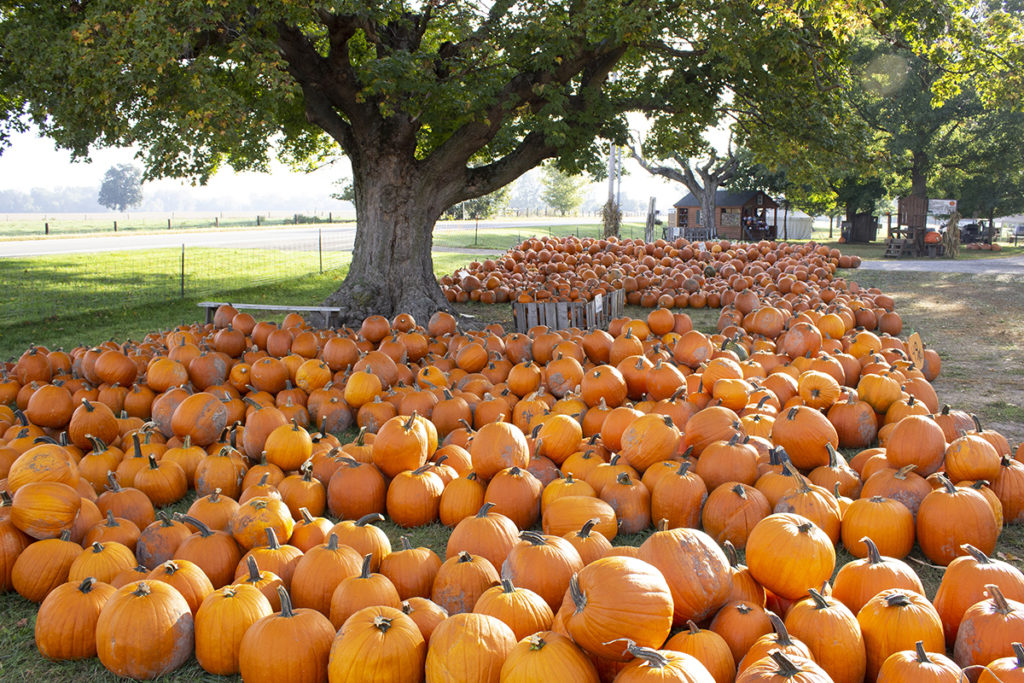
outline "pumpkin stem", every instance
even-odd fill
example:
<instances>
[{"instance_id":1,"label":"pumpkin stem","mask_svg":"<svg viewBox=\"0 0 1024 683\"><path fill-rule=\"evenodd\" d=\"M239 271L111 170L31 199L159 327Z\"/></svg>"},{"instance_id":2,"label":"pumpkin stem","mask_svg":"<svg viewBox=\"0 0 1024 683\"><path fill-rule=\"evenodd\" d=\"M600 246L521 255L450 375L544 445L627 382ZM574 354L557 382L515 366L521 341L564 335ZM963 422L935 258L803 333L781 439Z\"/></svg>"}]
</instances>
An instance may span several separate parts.
<instances>
[{"instance_id":1,"label":"pumpkin stem","mask_svg":"<svg viewBox=\"0 0 1024 683\"><path fill-rule=\"evenodd\" d=\"M679 468L676 470L676 474L681 477L686 476L692 467L692 461L688 460L683 460L680 464Z\"/></svg>"},{"instance_id":2,"label":"pumpkin stem","mask_svg":"<svg viewBox=\"0 0 1024 683\"><path fill-rule=\"evenodd\" d=\"M383 515L379 513L368 513L355 522L355 526L359 527L363 527L372 522L379 522L385 519Z\"/></svg>"},{"instance_id":3,"label":"pumpkin stem","mask_svg":"<svg viewBox=\"0 0 1024 683\"><path fill-rule=\"evenodd\" d=\"M148 457L149 464L148 465L149 469L154 470L158 469L159 467L154 454L150 453Z\"/></svg>"},{"instance_id":4,"label":"pumpkin stem","mask_svg":"<svg viewBox=\"0 0 1024 683\"><path fill-rule=\"evenodd\" d=\"M281 601L281 617L290 618L295 616L292 605L291 599L286 589L282 586L278 586L277 591Z\"/></svg>"},{"instance_id":5,"label":"pumpkin stem","mask_svg":"<svg viewBox=\"0 0 1024 683\"><path fill-rule=\"evenodd\" d=\"M616 483L627 486L632 486L633 483L629 476L627 472L622 472L617 475L616 479Z\"/></svg>"},{"instance_id":6,"label":"pumpkin stem","mask_svg":"<svg viewBox=\"0 0 1024 683\"><path fill-rule=\"evenodd\" d=\"M402 550L412 550L413 548L408 538L403 534L400 538L400 543L402 547Z\"/></svg>"},{"instance_id":7,"label":"pumpkin stem","mask_svg":"<svg viewBox=\"0 0 1024 683\"><path fill-rule=\"evenodd\" d=\"M538 633L528 636L526 640L530 643L530 651L538 651L545 647L547 643L539 633Z\"/></svg>"},{"instance_id":8,"label":"pumpkin stem","mask_svg":"<svg viewBox=\"0 0 1024 683\"><path fill-rule=\"evenodd\" d=\"M374 628L377 628L381 633L385 633L391 628L392 620L393 619L379 615L374 618L373 624Z\"/></svg>"},{"instance_id":9,"label":"pumpkin stem","mask_svg":"<svg viewBox=\"0 0 1024 683\"><path fill-rule=\"evenodd\" d=\"M923 641L919 640L915 643L915 649L917 661L918 664L929 664L931 663L924 648Z\"/></svg>"},{"instance_id":10,"label":"pumpkin stem","mask_svg":"<svg viewBox=\"0 0 1024 683\"><path fill-rule=\"evenodd\" d=\"M300 507L299 510L301 516L305 524L310 524L315 522L315 518L314 518L306 507Z\"/></svg>"},{"instance_id":11,"label":"pumpkin stem","mask_svg":"<svg viewBox=\"0 0 1024 683\"><path fill-rule=\"evenodd\" d=\"M791 660L780 650L773 650L769 655L776 663L780 667L777 671L777 675L787 678L793 678L801 672Z\"/></svg>"},{"instance_id":12,"label":"pumpkin stem","mask_svg":"<svg viewBox=\"0 0 1024 683\"><path fill-rule=\"evenodd\" d=\"M404 431L409 431L412 427L415 422L417 415L417 411L414 410L407 421L403 426Z\"/></svg>"},{"instance_id":13,"label":"pumpkin stem","mask_svg":"<svg viewBox=\"0 0 1024 683\"><path fill-rule=\"evenodd\" d=\"M817 590L811 587L808 591L809 595L814 602L816 609L828 609L830 606L826 598Z\"/></svg>"},{"instance_id":14,"label":"pumpkin stem","mask_svg":"<svg viewBox=\"0 0 1024 683\"><path fill-rule=\"evenodd\" d=\"M978 564L992 564L993 560L982 551L971 544L962 544L959 548L972 556Z\"/></svg>"},{"instance_id":15,"label":"pumpkin stem","mask_svg":"<svg viewBox=\"0 0 1024 683\"><path fill-rule=\"evenodd\" d=\"M732 542L726 539L723 544L723 549L726 555L730 565L730 567L735 568L739 566L739 559L737 550Z\"/></svg>"},{"instance_id":16,"label":"pumpkin stem","mask_svg":"<svg viewBox=\"0 0 1024 683\"><path fill-rule=\"evenodd\" d=\"M85 578L78 587L78 590L84 594L88 593L92 590L94 585L98 580L94 577L89 576Z\"/></svg>"},{"instance_id":17,"label":"pumpkin stem","mask_svg":"<svg viewBox=\"0 0 1024 683\"><path fill-rule=\"evenodd\" d=\"M581 590L578 580L578 574L574 573L571 578L569 586L570 596L575 605L577 614L581 612L585 608L587 601L585 594Z\"/></svg>"},{"instance_id":18,"label":"pumpkin stem","mask_svg":"<svg viewBox=\"0 0 1024 683\"><path fill-rule=\"evenodd\" d=\"M695 622L691 620L687 620L686 624L688 631L690 635L696 635L700 633L700 629Z\"/></svg>"},{"instance_id":19,"label":"pumpkin stem","mask_svg":"<svg viewBox=\"0 0 1024 683\"><path fill-rule=\"evenodd\" d=\"M867 557L870 565L876 565L884 562L876 545L870 537L864 536L859 540L867 546Z\"/></svg>"},{"instance_id":20,"label":"pumpkin stem","mask_svg":"<svg viewBox=\"0 0 1024 683\"><path fill-rule=\"evenodd\" d=\"M993 584L986 584L985 588L996 607L996 611L1005 616L1010 614L1015 611L1006 599L999 587Z\"/></svg>"},{"instance_id":21,"label":"pumpkin stem","mask_svg":"<svg viewBox=\"0 0 1024 683\"><path fill-rule=\"evenodd\" d=\"M119 492L122 490L120 486L115 472L108 470L107 475L107 482L106 488L111 491L115 493Z\"/></svg>"},{"instance_id":22,"label":"pumpkin stem","mask_svg":"<svg viewBox=\"0 0 1024 683\"><path fill-rule=\"evenodd\" d=\"M145 581L140 581L135 590L131 593L138 597L143 597L149 595L151 591L148 585Z\"/></svg>"},{"instance_id":23,"label":"pumpkin stem","mask_svg":"<svg viewBox=\"0 0 1024 683\"><path fill-rule=\"evenodd\" d=\"M204 523L198 519L187 514L175 513L174 517L176 520L184 522L197 528L201 536L205 538L211 536L214 532Z\"/></svg>"},{"instance_id":24,"label":"pumpkin stem","mask_svg":"<svg viewBox=\"0 0 1024 683\"><path fill-rule=\"evenodd\" d=\"M491 508L493 508L495 504L492 502L485 502L481 507L476 515L477 518L481 518L486 517Z\"/></svg>"},{"instance_id":25,"label":"pumpkin stem","mask_svg":"<svg viewBox=\"0 0 1024 683\"><path fill-rule=\"evenodd\" d=\"M528 530L523 530L518 537L529 542L534 546L538 546L547 545L547 541L542 534Z\"/></svg>"},{"instance_id":26,"label":"pumpkin stem","mask_svg":"<svg viewBox=\"0 0 1024 683\"><path fill-rule=\"evenodd\" d=\"M946 494L953 494L957 492L957 488L945 474L940 473L937 474L937 478L941 483L945 490Z\"/></svg>"},{"instance_id":27,"label":"pumpkin stem","mask_svg":"<svg viewBox=\"0 0 1024 683\"><path fill-rule=\"evenodd\" d=\"M911 605L911 600L903 593L896 593L886 598L886 605L890 607L905 607Z\"/></svg>"},{"instance_id":28,"label":"pumpkin stem","mask_svg":"<svg viewBox=\"0 0 1024 683\"><path fill-rule=\"evenodd\" d=\"M970 416L976 428L976 432L980 433L984 431L980 422L980 420L977 415L972 413Z\"/></svg>"},{"instance_id":29,"label":"pumpkin stem","mask_svg":"<svg viewBox=\"0 0 1024 683\"><path fill-rule=\"evenodd\" d=\"M133 457L137 457L139 458L144 457L141 448L141 442L139 436L137 432L132 434L133 453Z\"/></svg>"},{"instance_id":30,"label":"pumpkin stem","mask_svg":"<svg viewBox=\"0 0 1024 683\"><path fill-rule=\"evenodd\" d=\"M917 465L913 464L908 464L897 471L893 476L897 479L901 480L905 480L911 472L917 468Z\"/></svg>"},{"instance_id":31,"label":"pumpkin stem","mask_svg":"<svg viewBox=\"0 0 1024 683\"><path fill-rule=\"evenodd\" d=\"M577 536L581 538L587 538L590 536L591 532L596 525L601 522L599 518L591 518L586 521L579 532L577 532Z\"/></svg>"},{"instance_id":32,"label":"pumpkin stem","mask_svg":"<svg viewBox=\"0 0 1024 683\"><path fill-rule=\"evenodd\" d=\"M745 487L742 484L738 483L730 489L742 499L745 500L748 498Z\"/></svg>"},{"instance_id":33,"label":"pumpkin stem","mask_svg":"<svg viewBox=\"0 0 1024 683\"><path fill-rule=\"evenodd\" d=\"M250 555L246 560L246 564L248 571L248 583L257 583L261 580L259 567L254 556Z\"/></svg>"},{"instance_id":34,"label":"pumpkin stem","mask_svg":"<svg viewBox=\"0 0 1024 683\"><path fill-rule=\"evenodd\" d=\"M115 527L120 526L120 523L116 521L112 510L108 508L106 515L106 527Z\"/></svg>"},{"instance_id":35,"label":"pumpkin stem","mask_svg":"<svg viewBox=\"0 0 1024 683\"><path fill-rule=\"evenodd\" d=\"M458 563L465 563L472 562L474 558L469 552L465 551L460 551L458 555Z\"/></svg>"},{"instance_id":36,"label":"pumpkin stem","mask_svg":"<svg viewBox=\"0 0 1024 683\"><path fill-rule=\"evenodd\" d=\"M514 593L516 589L512 582L512 580L506 576L501 578L500 583L502 590L504 594L509 594Z\"/></svg>"},{"instance_id":37,"label":"pumpkin stem","mask_svg":"<svg viewBox=\"0 0 1024 683\"><path fill-rule=\"evenodd\" d=\"M778 615L771 611L766 611L766 614L776 635L776 641L779 646L785 647L792 646L794 643L783 622Z\"/></svg>"},{"instance_id":38,"label":"pumpkin stem","mask_svg":"<svg viewBox=\"0 0 1024 683\"><path fill-rule=\"evenodd\" d=\"M277 550L281 547L277 538L275 532L273 528L268 526L265 530L268 541L268 548L272 550Z\"/></svg>"},{"instance_id":39,"label":"pumpkin stem","mask_svg":"<svg viewBox=\"0 0 1024 683\"><path fill-rule=\"evenodd\" d=\"M631 640L627 640L627 646L626 651L634 657L645 660L649 668L654 669L661 669L667 666L670 662L663 654L651 648L640 646Z\"/></svg>"},{"instance_id":40,"label":"pumpkin stem","mask_svg":"<svg viewBox=\"0 0 1024 683\"><path fill-rule=\"evenodd\" d=\"M1024 645L1019 642L1013 642L1011 645L1013 650L1016 657L1016 669L1024 668Z\"/></svg>"},{"instance_id":41,"label":"pumpkin stem","mask_svg":"<svg viewBox=\"0 0 1024 683\"><path fill-rule=\"evenodd\" d=\"M0 490L0 507L8 507L13 504L13 500L10 495L8 491L4 490Z\"/></svg>"}]
</instances>

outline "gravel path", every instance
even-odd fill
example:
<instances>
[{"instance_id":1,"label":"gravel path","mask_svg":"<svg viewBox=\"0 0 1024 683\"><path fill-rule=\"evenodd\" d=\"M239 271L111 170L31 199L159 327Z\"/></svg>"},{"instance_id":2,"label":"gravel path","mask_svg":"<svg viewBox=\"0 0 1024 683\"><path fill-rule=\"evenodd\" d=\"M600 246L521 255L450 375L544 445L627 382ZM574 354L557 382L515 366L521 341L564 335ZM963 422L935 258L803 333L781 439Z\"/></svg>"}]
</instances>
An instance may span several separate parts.
<instances>
[{"instance_id":1,"label":"gravel path","mask_svg":"<svg viewBox=\"0 0 1024 683\"><path fill-rule=\"evenodd\" d=\"M913 259L901 260L891 259L862 261L860 268L864 270L899 271L982 274L1018 274L1024 277L1024 256L984 259L959 260L943 259Z\"/></svg>"}]
</instances>

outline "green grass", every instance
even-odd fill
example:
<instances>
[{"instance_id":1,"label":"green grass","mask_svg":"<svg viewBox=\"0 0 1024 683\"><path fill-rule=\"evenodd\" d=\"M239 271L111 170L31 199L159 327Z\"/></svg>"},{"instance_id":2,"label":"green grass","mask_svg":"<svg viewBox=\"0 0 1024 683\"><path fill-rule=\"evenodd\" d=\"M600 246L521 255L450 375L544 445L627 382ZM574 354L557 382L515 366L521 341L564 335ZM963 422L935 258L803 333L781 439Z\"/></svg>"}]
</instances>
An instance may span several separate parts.
<instances>
[{"instance_id":1,"label":"green grass","mask_svg":"<svg viewBox=\"0 0 1024 683\"><path fill-rule=\"evenodd\" d=\"M119 300L118 305L89 312L79 312L71 306L43 321L29 324L24 321L0 327L0 359L15 358L32 344L43 344L49 347L69 349L79 345L92 345L108 339L141 339L147 333L158 330L168 330L176 326L205 320L205 312L195 305L207 297L204 293L189 293L183 299L174 291L161 301L139 304L128 298L119 298L115 287L108 296ZM338 288L347 272L348 254L338 267L325 272L299 276L285 272L286 279L262 285L253 285L248 273L236 270L231 278L221 274L225 271L211 267L208 281L216 285L203 290L210 295L247 303L285 304L306 305L321 301ZM435 273L441 276L474 259L475 255L455 252L438 252L433 255ZM0 259L0 281L8 282L4 259ZM97 274L89 282L97 282L101 275Z\"/></svg>"},{"instance_id":2,"label":"green grass","mask_svg":"<svg viewBox=\"0 0 1024 683\"><path fill-rule=\"evenodd\" d=\"M72 214L64 214L54 217L34 216L30 218L17 215L6 220L0 219L0 239L27 239L47 236L45 224L49 224L49 237L72 236L79 237L91 234L113 234L115 220L117 224L117 232L147 232L167 230L169 217L172 230L245 229L257 227L256 212L245 215L234 214L219 219L212 216L156 217L151 214L143 214L134 218L112 213L107 217L84 216L77 218ZM294 216L281 216L269 217L263 216L260 220L260 226L296 226ZM299 214L299 225L326 224L336 224L353 221L344 221L339 218L329 221L327 216L307 216Z\"/></svg>"}]
</instances>

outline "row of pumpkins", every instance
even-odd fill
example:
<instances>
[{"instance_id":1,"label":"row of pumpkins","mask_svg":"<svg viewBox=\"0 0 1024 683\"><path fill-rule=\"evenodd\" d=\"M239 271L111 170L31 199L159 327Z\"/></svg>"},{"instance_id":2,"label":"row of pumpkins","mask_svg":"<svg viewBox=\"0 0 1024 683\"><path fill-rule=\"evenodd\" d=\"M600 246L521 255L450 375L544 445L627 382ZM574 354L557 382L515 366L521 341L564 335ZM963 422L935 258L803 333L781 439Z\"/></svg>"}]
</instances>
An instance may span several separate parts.
<instances>
[{"instance_id":1,"label":"row of pumpkins","mask_svg":"<svg viewBox=\"0 0 1024 683\"><path fill-rule=\"evenodd\" d=\"M31 348L0 379L0 470L5 497L0 509L0 587L42 604L35 624L40 651L49 658L98 657L114 673L145 679L172 670L193 655L211 673L241 672L246 680L613 680L909 680L929 669L956 681L961 667L991 664L1001 681L1022 673L1024 575L993 555L1002 524L1020 522L1024 452L959 411L940 407L928 380L939 374L939 358L929 351L920 369L910 361L890 299L878 292L795 268L765 282L733 283L715 335L693 331L688 316L659 308L642 320L616 320L608 331L460 332L447 314L436 314L424 330L408 316L368 318L359 330L309 330L293 317L278 327L224 307L211 325L184 327L133 343L62 352ZM428 548L399 548L373 523L384 514L406 528L438 521L452 528L443 560ZM932 602L904 558L916 542L929 560L949 567ZM191 490L197 498L181 518L156 513ZM610 545L619 532L647 531L656 529L639 547ZM858 559L843 566L831 585L839 541ZM363 428L358 438L342 445L333 434L354 422ZM283 639L306 644L290 651L274 646ZM836 448L861 449L847 464ZM743 548L747 567L729 554Z\"/></svg>"},{"instance_id":2,"label":"row of pumpkins","mask_svg":"<svg viewBox=\"0 0 1024 683\"><path fill-rule=\"evenodd\" d=\"M498 258L472 263L438 280L448 301L489 303L587 300L616 289L625 290L626 304L648 307L717 308L723 305L723 295L732 287L731 276L738 274L752 278L767 274L772 276L796 265L827 279L836 268L857 268L861 259L812 242L797 244L764 241L756 243L721 241L693 242L680 238L671 242L662 239L648 243L641 240L579 238L530 238Z\"/></svg>"}]
</instances>

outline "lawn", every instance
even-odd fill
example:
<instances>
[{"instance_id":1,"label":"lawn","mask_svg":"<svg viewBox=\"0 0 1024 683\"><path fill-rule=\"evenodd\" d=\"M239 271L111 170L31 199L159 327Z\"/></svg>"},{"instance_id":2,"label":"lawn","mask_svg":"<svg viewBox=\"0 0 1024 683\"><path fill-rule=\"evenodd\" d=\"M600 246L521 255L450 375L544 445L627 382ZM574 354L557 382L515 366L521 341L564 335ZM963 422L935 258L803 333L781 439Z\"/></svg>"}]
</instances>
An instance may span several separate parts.
<instances>
[{"instance_id":1,"label":"lawn","mask_svg":"<svg viewBox=\"0 0 1024 683\"><path fill-rule=\"evenodd\" d=\"M0 239L27 239L48 235L52 237L113 233L115 222L118 232L137 232L167 230L170 225L175 230L188 230L252 228L258 225L269 226L337 223L346 222L339 217L334 217L327 214L312 216L298 214L299 223L295 221L296 214L260 215L257 223L257 212L242 214L238 213L180 214L158 214L141 212L133 215L112 213L108 215L84 214L29 215L15 214L0 217Z\"/></svg>"},{"instance_id":2,"label":"lawn","mask_svg":"<svg viewBox=\"0 0 1024 683\"><path fill-rule=\"evenodd\" d=\"M12 260L0 259L0 280L6 284L0 296L0 359L17 358L30 344L44 344L52 348L94 344L107 339L139 339L149 332L204 320L205 312L195 305L210 296L249 303L306 305L319 302L339 287L347 271L349 254L332 255L331 267L318 273L315 253L286 252L291 260L282 265L279 257L258 259L248 252L270 250L242 250L240 257L235 250L214 249L193 251L210 252L199 262L203 265L189 281L183 298L173 275L173 257L168 270L159 271L156 259L152 268L146 269L141 258L133 272L125 265L135 252L122 252L112 256L94 254L74 258L75 264L59 277L48 276L45 265L49 258L68 261L68 256ZM443 275L476 258L472 253L438 252L433 255L435 273ZM27 293L44 312L41 320L38 307L31 309L18 299ZM23 313L12 319L6 317L15 303ZM308 266L306 271L297 269L296 262ZM72 277L79 287L68 285ZM77 306L75 296L86 303Z\"/></svg>"}]
</instances>

